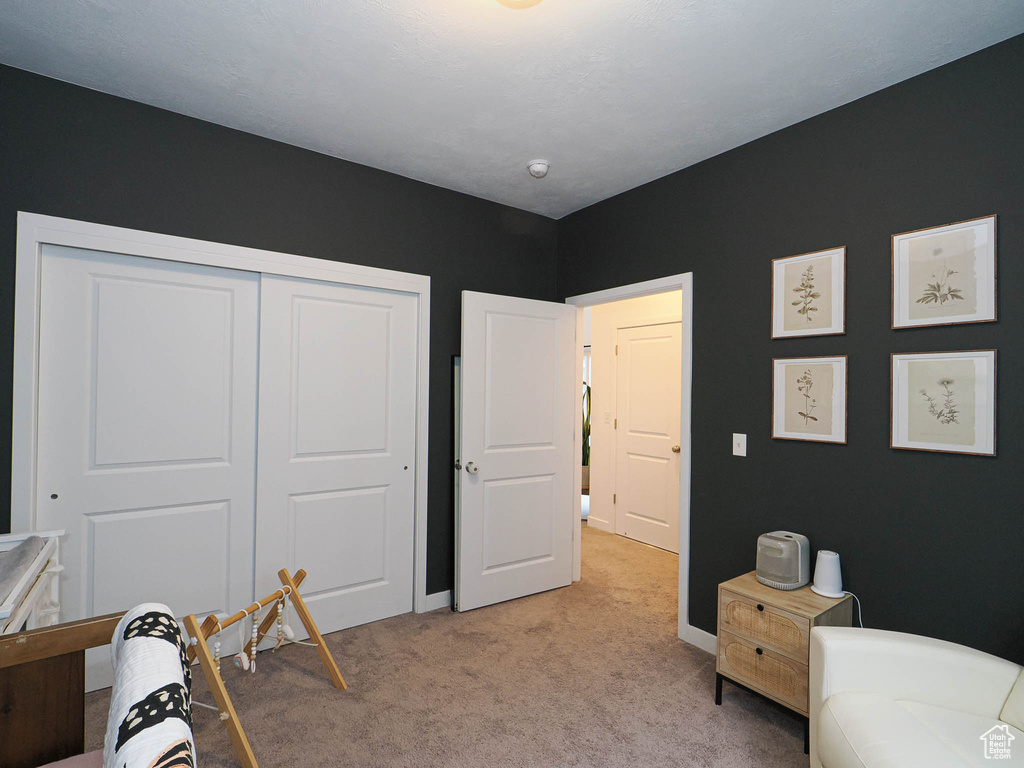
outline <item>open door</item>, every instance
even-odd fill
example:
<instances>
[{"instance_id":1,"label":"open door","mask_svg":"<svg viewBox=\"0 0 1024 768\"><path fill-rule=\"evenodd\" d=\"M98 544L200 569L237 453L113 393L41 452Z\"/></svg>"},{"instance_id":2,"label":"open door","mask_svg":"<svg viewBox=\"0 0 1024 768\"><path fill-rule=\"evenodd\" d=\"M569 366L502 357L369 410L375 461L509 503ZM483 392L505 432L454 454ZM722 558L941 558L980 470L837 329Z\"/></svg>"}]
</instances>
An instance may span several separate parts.
<instances>
[{"instance_id":1,"label":"open door","mask_svg":"<svg viewBox=\"0 0 1024 768\"><path fill-rule=\"evenodd\" d=\"M575 409L579 407L575 377L575 306L463 291L462 314L462 346L459 510L456 525L455 609L463 611L571 584L574 525L574 475L579 460L575 447Z\"/></svg>"}]
</instances>

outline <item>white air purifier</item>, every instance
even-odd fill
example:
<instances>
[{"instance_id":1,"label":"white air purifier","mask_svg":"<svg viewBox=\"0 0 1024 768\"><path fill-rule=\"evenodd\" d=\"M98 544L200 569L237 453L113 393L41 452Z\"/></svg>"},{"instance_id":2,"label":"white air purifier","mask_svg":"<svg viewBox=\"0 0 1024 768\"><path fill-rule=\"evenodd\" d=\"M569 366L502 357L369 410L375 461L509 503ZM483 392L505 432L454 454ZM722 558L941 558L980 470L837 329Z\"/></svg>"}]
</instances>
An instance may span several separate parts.
<instances>
[{"instance_id":1,"label":"white air purifier","mask_svg":"<svg viewBox=\"0 0 1024 768\"><path fill-rule=\"evenodd\" d=\"M845 594L842 585L839 556L836 552L827 550L819 550L817 554L813 583L811 587L812 591L820 595L831 598L842 598Z\"/></svg>"},{"instance_id":2,"label":"white air purifier","mask_svg":"<svg viewBox=\"0 0 1024 768\"><path fill-rule=\"evenodd\" d=\"M806 536L787 531L780 530L760 535L757 542L756 577L759 582L776 589L785 590L795 590L807 584L810 580L809 541Z\"/></svg>"}]
</instances>

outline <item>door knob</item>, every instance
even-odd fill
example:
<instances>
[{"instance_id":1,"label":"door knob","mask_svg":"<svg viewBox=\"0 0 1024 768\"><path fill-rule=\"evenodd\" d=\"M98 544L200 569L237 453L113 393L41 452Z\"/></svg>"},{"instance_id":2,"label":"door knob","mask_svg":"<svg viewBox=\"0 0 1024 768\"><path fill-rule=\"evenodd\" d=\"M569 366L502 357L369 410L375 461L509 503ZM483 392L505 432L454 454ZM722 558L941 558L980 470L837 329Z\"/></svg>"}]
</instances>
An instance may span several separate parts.
<instances>
[{"instance_id":1,"label":"door knob","mask_svg":"<svg viewBox=\"0 0 1024 768\"><path fill-rule=\"evenodd\" d=\"M479 471L479 467L474 464L474 462L470 461L464 466L467 472L472 475L476 475Z\"/></svg>"},{"instance_id":2,"label":"door knob","mask_svg":"<svg viewBox=\"0 0 1024 768\"><path fill-rule=\"evenodd\" d=\"M681 451L681 447L680 445L676 445L671 448L673 453L680 453Z\"/></svg>"}]
</instances>

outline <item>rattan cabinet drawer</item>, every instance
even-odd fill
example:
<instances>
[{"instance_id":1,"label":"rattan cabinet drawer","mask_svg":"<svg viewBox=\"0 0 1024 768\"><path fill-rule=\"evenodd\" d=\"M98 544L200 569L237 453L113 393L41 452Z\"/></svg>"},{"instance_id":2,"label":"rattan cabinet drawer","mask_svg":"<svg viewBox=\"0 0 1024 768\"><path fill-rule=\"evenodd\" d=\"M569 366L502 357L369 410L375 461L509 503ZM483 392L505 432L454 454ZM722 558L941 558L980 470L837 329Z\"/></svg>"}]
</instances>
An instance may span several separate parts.
<instances>
[{"instance_id":1,"label":"rattan cabinet drawer","mask_svg":"<svg viewBox=\"0 0 1024 768\"><path fill-rule=\"evenodd\" d=\"M780 609L766 602L762 602L722 589L720 595L720 630L748 639L757 645L767 648L792 659L806 664L808 658L810 621L806 618Z\"/></svg>"},{"instance_id":2,"label":"rattan cabinet drawer","mask_svg":"<svg viewBox=\"0 0 1024 768\"><path fill-rule=\"evenodd\" d=\"M772 651L747 639L722 631L719 636L718 647L718 669L722 674L806 715L808 699L808 666Z\"/></svg>"}]
</instances>

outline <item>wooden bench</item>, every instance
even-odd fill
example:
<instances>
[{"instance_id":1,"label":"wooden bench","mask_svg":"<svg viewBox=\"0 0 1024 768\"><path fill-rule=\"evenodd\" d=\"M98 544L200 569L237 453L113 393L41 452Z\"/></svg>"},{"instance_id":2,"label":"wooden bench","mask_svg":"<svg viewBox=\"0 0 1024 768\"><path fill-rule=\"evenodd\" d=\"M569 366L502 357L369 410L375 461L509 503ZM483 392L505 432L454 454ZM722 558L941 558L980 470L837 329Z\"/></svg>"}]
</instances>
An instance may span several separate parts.
<instances>
[{"instance_id":1,"label":"wooden bench","mask_svg":"<svg viewBox=\"0 0 1024 768\"><path fill-rule=\"evenodd\" d=\"M122 612L99 617L0 636L0 742L3 746L3 765L7 768L31 768L84 753L85 649L109 645L117 623L124 616Z\"/></svg>"}]
</instances>

